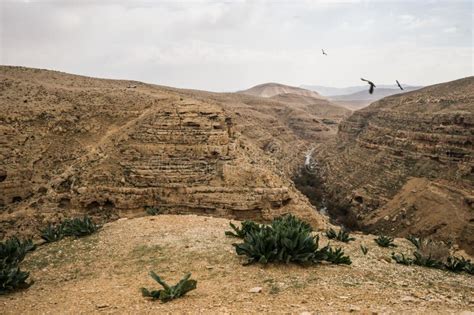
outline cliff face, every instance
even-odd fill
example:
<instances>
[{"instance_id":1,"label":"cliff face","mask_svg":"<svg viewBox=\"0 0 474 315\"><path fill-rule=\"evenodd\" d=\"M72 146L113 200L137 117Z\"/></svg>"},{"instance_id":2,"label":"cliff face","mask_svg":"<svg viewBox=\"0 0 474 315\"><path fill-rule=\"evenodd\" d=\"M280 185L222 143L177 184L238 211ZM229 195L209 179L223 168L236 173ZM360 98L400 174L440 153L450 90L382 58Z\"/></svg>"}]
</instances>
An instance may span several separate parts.
<instances>
[{"instance_id":1,"label":"cliff face","mask_svg":"<svg viewBox=\"0 0 474 315\"><path fill-rule=\"evenodd\" d=\"M474 134L474 76L463 79L433 86L412 92L385 98L354 114L340 124L337 139L325 152L318 152L330 199L337 204L349 206L361 224L370 230L387 232L397 235L415 234L428 235L456 241L472 251L474 247L474 209L473 198L474 179L473 148Z\"/></svg>"},{"instance_id":2,"label":"cliff face","mask_svg":"<svg viewBox=\"0 0 474 315\"><path fill-rule=\"evenodd\" d=\"M270 157L266 155L250 140L240 134L232 119L216 104L199 100L175 90L135 82L94 79L49 71L12 67L0 67L1 142L0 153L0 224L3 236L14 229L27 232L48 220L77 213L87 213L105 218L113 218L122 215L142 215L144 206L155 206L167 213L196 213L229 218L267 220L286 212L293 212L322 227L325 222L294 187L275 167Z\"/></svg>"}]
</instances>

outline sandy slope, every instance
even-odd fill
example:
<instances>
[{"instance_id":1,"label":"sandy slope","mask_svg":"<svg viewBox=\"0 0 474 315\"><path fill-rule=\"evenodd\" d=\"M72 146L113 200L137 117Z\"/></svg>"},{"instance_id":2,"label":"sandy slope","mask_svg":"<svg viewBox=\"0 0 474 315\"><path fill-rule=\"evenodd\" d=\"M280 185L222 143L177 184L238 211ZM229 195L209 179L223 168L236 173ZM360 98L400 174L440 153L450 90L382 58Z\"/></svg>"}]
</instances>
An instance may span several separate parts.
<instances>
[{"instance_id":1,"label":"sandy slope","mask_svg":"<svg viewBox=\"0 0 474 315\"><path fill-rule=\"evenodd\" d=\"M228 226L228 220L202 217L192 215L184 216L163 215L116 221L108 224L97 234L78 240L66 239L56 243L42 246L27 257L22 267L30 272L35 284L27 290L0 297L1 314L27 314L48 313L52 314L105 313L260 313L264 312L281 313L344 313L352 311L367 314L394 313L457 313L474 310L474 284L471 276L417 267L408 267L388 262L392 250L377 247L370 236L356 235L357 240L348 244L338 243L352 258L353 264L349 266L320 265L306 268L292 265L262 266L258 265L242 266L243 259L237 257L231 244L239 240L223 235ZM178 281L185 272L192 272L194 278L198 280L198 287L184 298L164 304L147 300L140 295L139 287L157 288L157 284L146 274L152 269L170 282ZM397 251L410 252L414 249L406 240L396 239ZM369 249L369 253L365 257L358 248L363 242ZM252 287L263 287L262 293L248 293ZM321 244L326 244L327 239L323 236Z\"/></svg>"}]
</instances>

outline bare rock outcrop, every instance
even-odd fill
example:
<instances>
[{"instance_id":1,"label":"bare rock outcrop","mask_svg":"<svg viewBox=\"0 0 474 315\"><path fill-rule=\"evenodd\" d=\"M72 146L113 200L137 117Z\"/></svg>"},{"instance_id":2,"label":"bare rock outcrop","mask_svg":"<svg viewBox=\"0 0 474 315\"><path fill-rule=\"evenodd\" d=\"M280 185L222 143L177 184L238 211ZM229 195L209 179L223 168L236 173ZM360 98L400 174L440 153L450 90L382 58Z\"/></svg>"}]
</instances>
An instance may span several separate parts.
<instances>
[{"instance_id":1,"label":"bare rock outcrop","mask_svg":"<svg viewBox=\"0 0 474 315\"><path fill-rule=\"evenodd\" d=\"M416 91L385 98L355 113L339 125L337 140L325 150L318 152L330 200L337 205L349 208L356 216L359 223L372 231L382 231L402 236L414 234L456 241L472 253L474 238L474 207L472 201L474 182L474 76L464 79L427 87Z\"/></svg>"}]
</instances>

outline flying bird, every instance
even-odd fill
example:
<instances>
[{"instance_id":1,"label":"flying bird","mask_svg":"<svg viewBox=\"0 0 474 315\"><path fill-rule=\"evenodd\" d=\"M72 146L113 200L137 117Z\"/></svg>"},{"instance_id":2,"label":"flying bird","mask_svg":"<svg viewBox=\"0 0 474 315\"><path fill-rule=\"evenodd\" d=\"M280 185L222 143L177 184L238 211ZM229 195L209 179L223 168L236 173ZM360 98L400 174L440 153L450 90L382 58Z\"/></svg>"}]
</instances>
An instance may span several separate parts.
<instances>
[{"instance_id":1,"label":"flying bird","mask_svg":"<svg viewBox=\"0 0 474 315\"><path fill-rule=\"evenodd\" d=\"M323 48L322 50L322 54L327 56L327 54L324 50Z\"/></svg>"},{"instance_id":2,"label":"flying bird","mask_svg":"<svg viewBox=\"0 0 474 315\"><path fill-rule=\"evenodd\" d=\"M373 92L375 87L376 87L374 83L368 80L361 78L361 80L366 82L370 85L369 92L371 95Z\"/></svg>"},{"instance_id":3,"label":"flying bird","mask_svg":"<svg viewBox=\"0 0 474 315\"><path fill-rule=\"evenodd\" d=\"M401 85L397 79L396 82L398 86L401 90L404 90L402 86Z\"/></svg>"}]
</instances>

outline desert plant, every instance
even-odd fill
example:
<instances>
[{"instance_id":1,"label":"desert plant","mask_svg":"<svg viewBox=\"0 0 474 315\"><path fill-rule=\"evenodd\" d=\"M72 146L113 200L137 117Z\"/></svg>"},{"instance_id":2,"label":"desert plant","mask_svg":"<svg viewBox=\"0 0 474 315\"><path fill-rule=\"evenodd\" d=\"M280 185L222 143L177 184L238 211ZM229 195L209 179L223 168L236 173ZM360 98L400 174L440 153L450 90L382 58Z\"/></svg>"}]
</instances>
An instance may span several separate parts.
<instances>
[{"instance_id":1,"label":"desert plant","mask_svg":"<svg viewBox=\"0 0 474 315\"><path fill-rule=\"evenodd\" d=\"M65 237L66 236L72 236L79 237L86 236L92 234L98 230L99 226L94 223L90 217L85 216L82 218L66 219L62 224Z\"/></svg>"},{"instance_id":2,"label":"desert plant","mask_svg":"<svg viewBox=\"0 0 474 315\"><path fill-rule=\"evenodd\" d=\"M411 265L413 264L413 260L405 256L403 253L399 254L392 253L392 259L394 259L397 263L405 265Z\"/></svg>"},{"instance_id":3,"label":"desert plant","mask_svg":"<svg viewBox=\"0 0 474 315\"><path fill-rule=\"evenodd\" d=\"M230 227L234 230L234 232L230 231L226 231L225 234L226 235L241 238L243 238L251 231L259 230L261 227L260 225L252 221L250 221L246 220L241 223L241 228L239 228L231 222L229 222Z\"/></svg>"},{"instance_id":4,"label":"desert plant","mask_svg":"<svg viewBox=\"0 0 474 315\"><path fill-rule=\"evenodd\" d=\"M180 297L184 295L188 292L197 288L197 281L190 279L191 273L186 274L176 285L170 286L155 273L152 270L149 275L164 288L163 289L150 291L145 288L141 288L142 295L145 297L150 297L155 300L158 299L164 303Z\"/></svg>"},{"instance_id":5,"label":"desert plant","mask_svg":"<svg viewBox=\"0 0 474 315\"><path fill-rule=\"evenodd\" d=\"M444 264L444 266L447 270L458 273L465 271L466 267L466 265L470 263L470 260L467 260L463 257L461 257L449 256Z\"/></svg>"},{"instance_id":6,"label":"desert plant","mask_svg":"<svg viewBox=\"0 0 474 315\"><path fill-rule=\"evenodd\" d=\"M472 275L474 274L474 264L469 261L464 267L464 271Z\"/></svg>"},{"instance_id":7,"label":"desert plant","mask_svg":"<svg viewBox=\"0 0 474 315\"><path fill-rule=\"evenodd\" d=\"M327 249L325 252L326 256L325 260L334 264L345 264L349 265L352 263L349 256L344 256L344 253L341 248L336 248L335 250L331 249L333 248L327 247Z\"/></svg>"},{"instance_id":8,"label":"desert plant","mask_svg":"<svg viewBox=\"0 0 474 315\"><path fill-rule=\"evenodd\" d=\"M409 235L409 236L405 238L409 241L418 249L421 247L422 239L420 238L418 238L412 235Z\"/></svg>"},{"instance_id":9,"label":"desert plant","mask_svg":"<svg viewBox=\"0 0 474 315\"><path fill-rule=\"evenodd\" d=\"M362 245L360 245L360 248L364 255L365 255L367 254L369 250L366 246Z\"/></svg>"},{"instance_id":10,"label":"desert plant","mask_svg":"<svg viewBox=\"0 0 474 315\"><path fill-rule=\"evenodd\" d=\"M41 230L40 231L40 237L48 243L57 241L61 240L64 236L63 225L61 224L54 225L50 223L49 223L47 227Z\"/></svg>"},{"instance_id":11,"label":"desert plant","mask_svg":"<svg viewBox=\"0 0 474 315\"><path fill-rule=\"evenodd\" d=\"M381 235L377 238L373 240L381 247L396 247L396 246L393 242L394 239L390 237L382 235Z\"/></svg>"},{"instance_id":12,"label":"desert plant","mask_svg":"<svg viewBox=\"0 0 474 315\"><path fill-rule=\"evenodd\" d=\"M442 262L432 258L431 256L425 256L421 254L418 252L414 252L414 257L413 263L416 265L432 268L441 269L443 266Z\"/></svg>"},{"instance_id":13,"label":"desert plant","mask_svg":"<svg viewBox=\"0 0 474 315\"><path fill-rule=\"evenodd\" d=\"M326 236L330 239L334 239L343 242L347 243L354 240L356 239L352 237L350 237L350 234L342 229L337 232L336 234L336 231L334 229L330 228L330 229L326 231Z\"/></svg>"},{"instance_id":14,"label":"desert plant","mask_svg":"<svg viewBox=\"0 0 474 315\"><path fill-rule=\"evenodd\" d=\"M154 216L160 214L161 214L160 208L159 210L158 208L151 206L145 206L145 211L147 215Z\"/></svg>"},{"instance_id":15,"label":"desert plant","mask_svg":"<svg viewBox=\"0 0 474 315\"><path fill-rule=\"evenodd\" d=\"M328 259L328 246L319 250L319 237L311 235L311 231L307 223L291 216L286 216L282 218L275 219L270 226L262 226L258 229L250 230L243 239L243 243L233 244L238 255L244 255L248 257L247 265L256 262L264 264L275 262L309 264ZM338 263L342 260L338 258L333 258L333 263ZM336 255L341 254L338 251ZM330 253L335 254L335 252Z\"/></svg>"},{"instance_id":16,"label":"desert plant","mask_svg":"<svg viewBox=\"0 0 474 315\"><path fill-rule=\"evenodd\" d=\"M23 241L18 238L14 236L10 238L3 242L0 242L0 261L4 261L6 265L9 264L20 263L25 257L27 252L34 250L36 246L31 239L23 240Z\"/></svg>"},{"instance_id":17,"label":"desert plant","mask_svg":"<svg viewBox=\"0 0 474 315\"><path fill-rule=\"evenodd\" d=\"M18 262L8 263L4 260L0 260L0 296L14 290L19 289L26 288L33 283L27 283L26 280L29 276L28 272L21 271L18 266Z\"/></svg>"}]
</instances>

